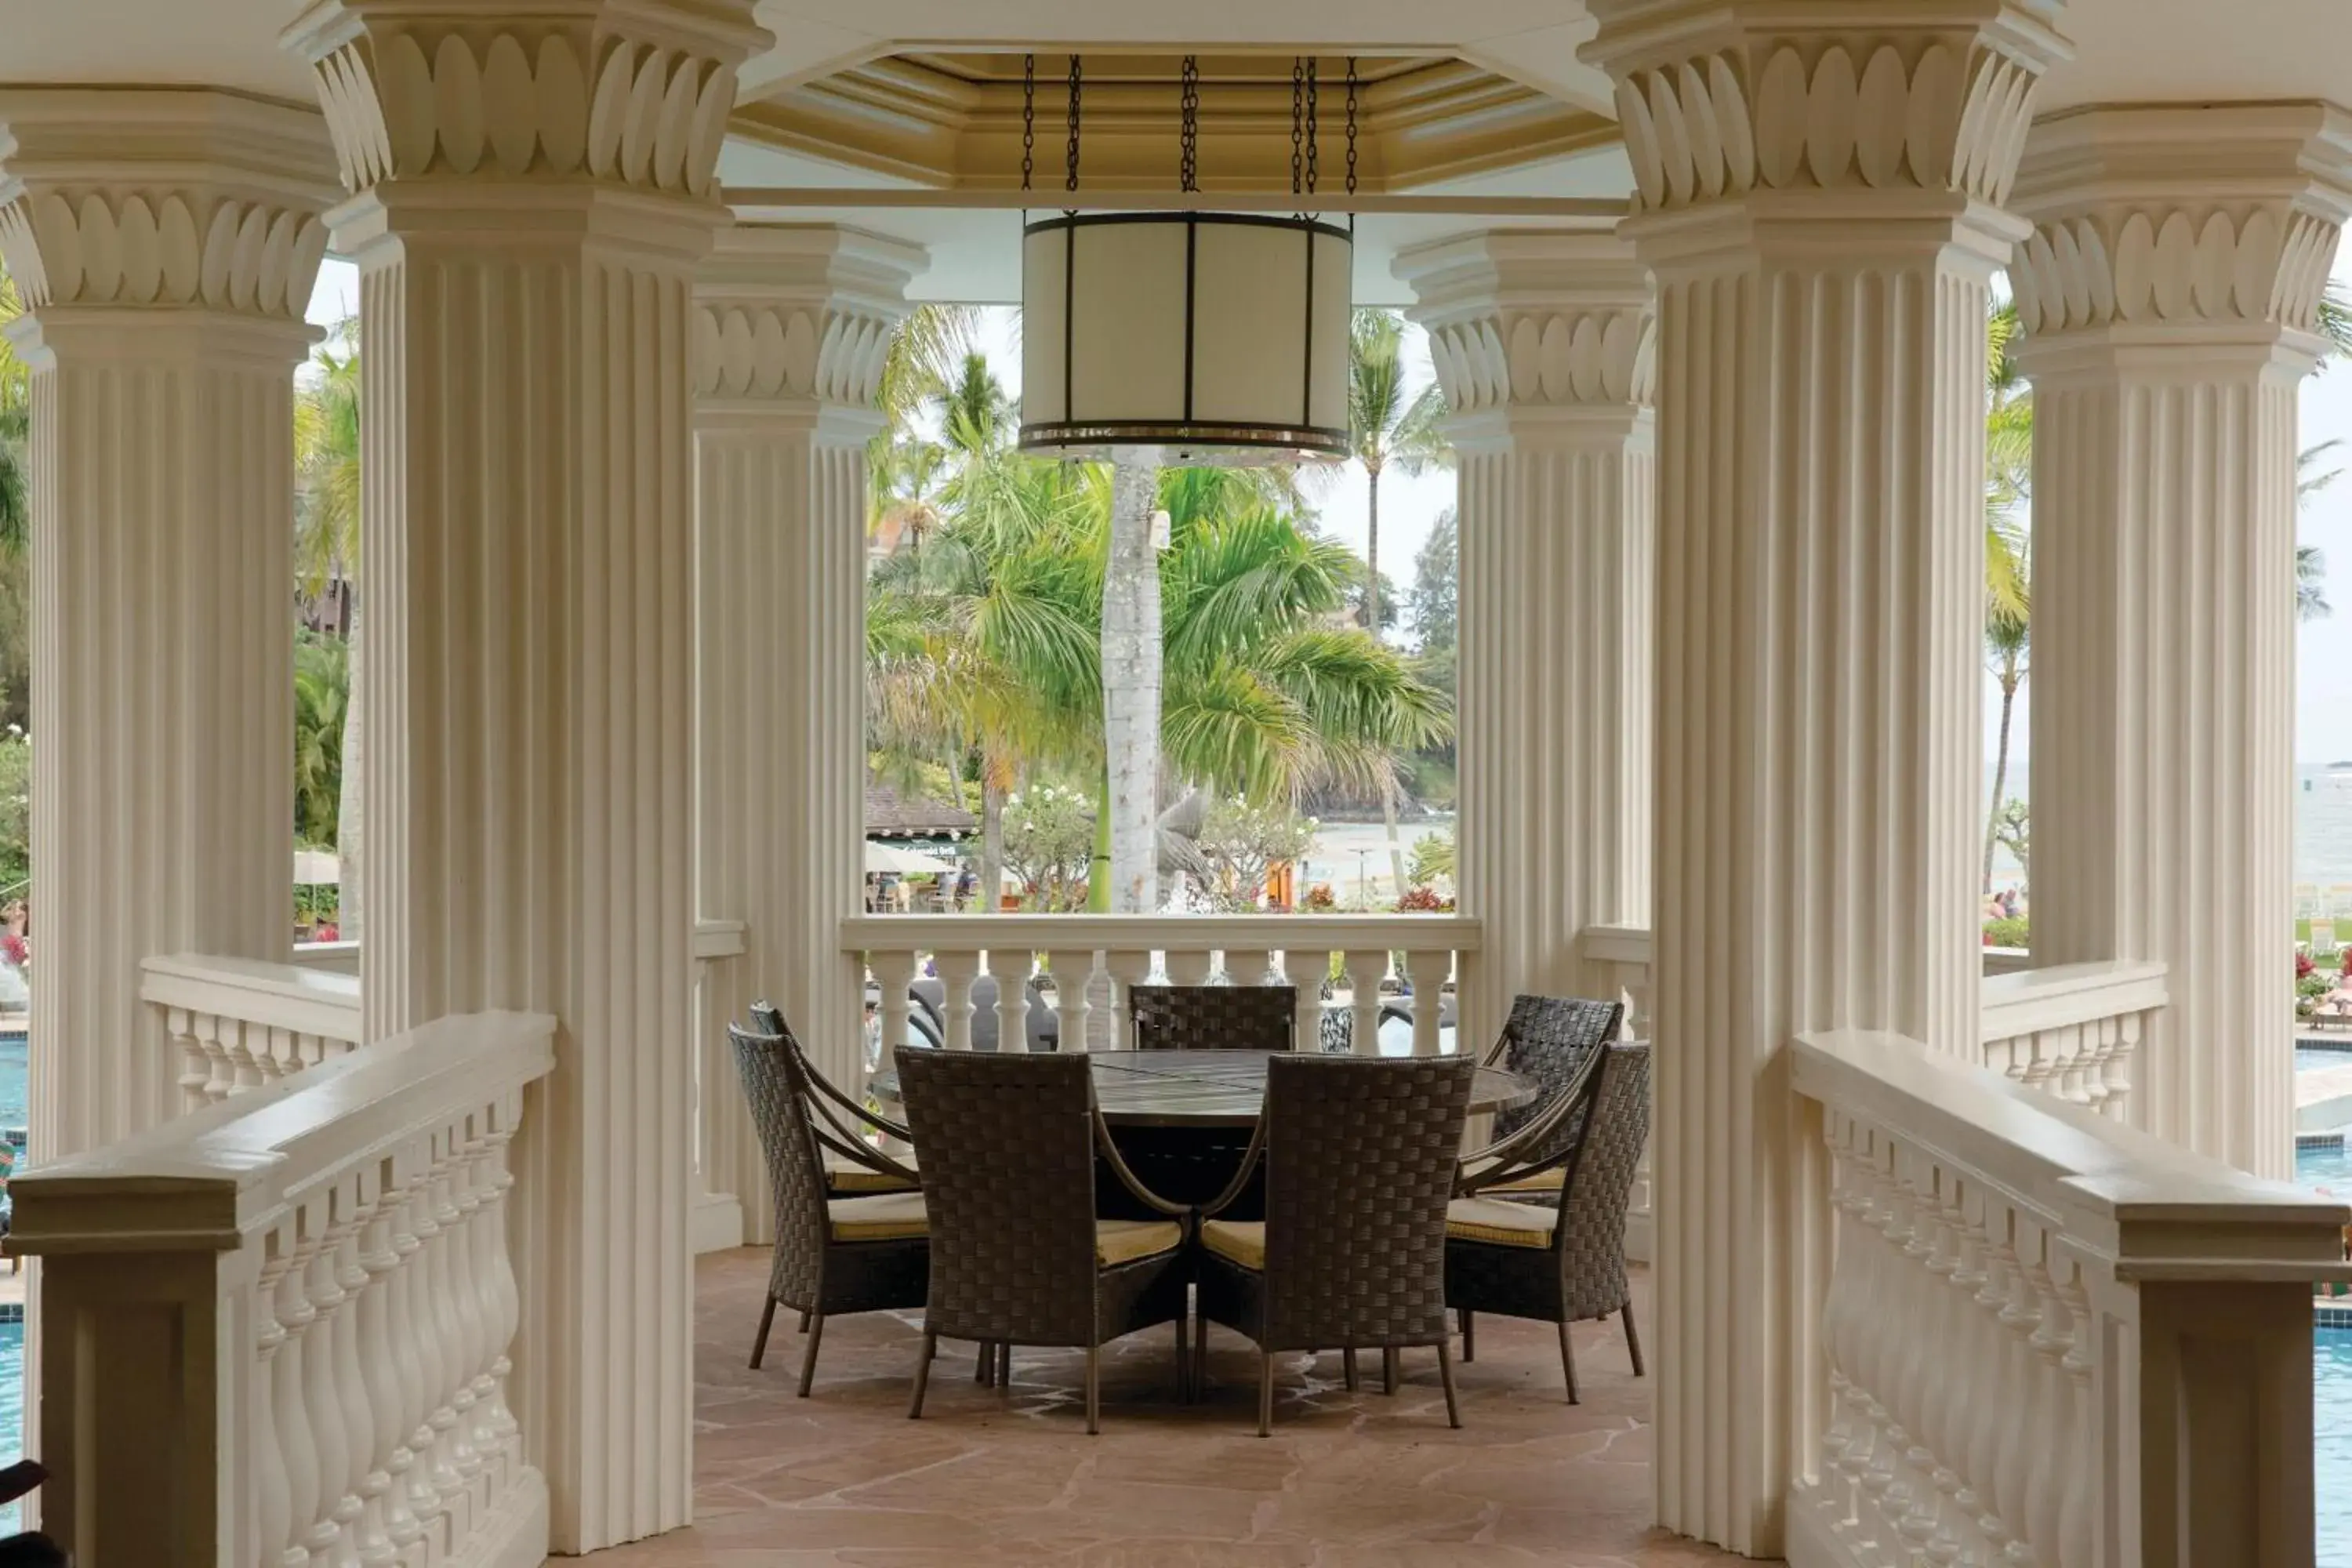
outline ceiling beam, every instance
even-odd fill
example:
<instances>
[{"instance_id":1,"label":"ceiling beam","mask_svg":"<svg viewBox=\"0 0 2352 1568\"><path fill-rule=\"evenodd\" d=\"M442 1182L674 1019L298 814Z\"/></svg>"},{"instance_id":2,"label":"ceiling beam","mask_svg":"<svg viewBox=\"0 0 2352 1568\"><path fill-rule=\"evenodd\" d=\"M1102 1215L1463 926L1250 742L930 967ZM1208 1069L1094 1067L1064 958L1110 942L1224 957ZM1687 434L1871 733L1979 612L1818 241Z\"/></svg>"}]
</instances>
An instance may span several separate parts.
<instances>
[{"instance_id":1,"label":"ceiling beam","mask_svg":"<svg viewBox=\"0 0 2352 1568\"><path fill-rule=\"evenodd\" d=\"M1084 211L1216 211L1518 217L1612 223L1626 216L1626 201L1613 198L1360 193L1351 197L1336 191L1303 196L1288 192L1180 192L1161 189L1086 188L1068 205L1058 189L977 189L939 190L845 187L729 185L721 198L733 208L940 210L1058 210L1070 204Z\"/></svg>"}]
</instances>

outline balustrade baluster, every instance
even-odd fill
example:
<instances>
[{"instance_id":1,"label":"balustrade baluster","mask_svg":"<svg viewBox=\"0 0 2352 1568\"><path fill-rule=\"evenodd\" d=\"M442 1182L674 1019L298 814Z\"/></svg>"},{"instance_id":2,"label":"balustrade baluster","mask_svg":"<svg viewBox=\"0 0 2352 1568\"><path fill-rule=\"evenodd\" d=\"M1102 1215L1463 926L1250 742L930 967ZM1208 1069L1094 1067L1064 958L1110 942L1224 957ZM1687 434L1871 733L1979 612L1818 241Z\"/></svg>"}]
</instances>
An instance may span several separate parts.
<instances>
[{"instance_id":1,"label":"balustrade baluster","mask_svg":"<svg viewBox=\"0 0 2352 1568\"><path fill-rule=\"evenodd\" d=\"M1360 1056L1380 1055L1379 1028L1381 998L1380 986L1388 970L1389 956L1386 949L1360 951L1349 950L1345 955L1346 972L1350 988L1351 1044L1354 1054Z\"/></svg>"},{"instance_id":2,"label":"balustrade baluster","mask_svg":"<svg viewBox=\"0 0 2352 1568\"><path fill-rule=\"evenodd\" d=\"M941 1009L945 1047L950 1049L967 1050L971 1049L974 1010L972 992L980 963L979 952L941 950L934 954L934 963L942 984L943 997Z\"/></svg>"},{"instance_id":3,"label":"balustrade baluster","mask_svg":"<svg viewBox=\"0 0 2352 1568\"><path fill-rule=\"evenodd\" d=\"M1238 986L1256 986L1281 983L1275 974L1272 952L1263 948L1229 950L1222 953L1222 967L1230 983Z\"/></svg>"},{"instance_id":4,"label":"balustrade baluster","mask_svg":"<svg viewBox=\"0 0 2352 1568\"><path fill-rule=\"evenodd\" d=\"M508 1352L520 1322L520 1294L507 1241L508 1194L516 1183L509 1163L509 1150L520 1124L524 1097L518 1089L495 1107L488 1142L491 1182L487 1207L484 1246L493 1286L491 1386L488 1397L491 1428L499 1440L505 1476L510 1478L520 1463L520 1428L505 1394L512 1365Z\"/></svg>"},{"instance_id":5,"label":"balustrade baluster","mask_svg":"<svg viewBox=\"0 0 2352 1568\"><path fill-rule=\"evenodd\" d=\"M343 1533L331 1559L340 1568L359 1568L368 1521L365 1486L373 1452L374 1423L358 1353L358 1308L368 1277L358 1262L358 1237L374 1204L372 1186L356 1173L336 1185L331 1194L335 1221L328 1260L342 1299L326 1316L339 1413L341 1418L345 1464L334 1516Z\"/></svg>"},{"instance_id":6,"label":"balustrade baluster","mask_svg":"<svg viewBox=\"0 0 2352 1568\"><path fill-rule=\"evenodd\" d=\"M1324 1010L1322 988L1328 976L1329 953L1325 951L1284 950L1281 953L1282 973L1294 990L1295 1021L1292 1049L1312 1053L1322 1049L1320 1027Z\"/></svg>"},{"instance_id":7,"label":"balustrade baluster","mask_svg":"<svg viewBox=\"0 0 2352 1568\"><path fill-rule=\"evenodd\" d=\"M1118 1049L1133 1049L1136 1044L1131 988L1148 983L1152 961L1149 951L1106 951L1102 960L1103 967L1113 982L1111 1046Z\"/></svg>"},{"instance_id":8,"label":"balustrade baluster","mask_svg":"<svg viewBox=\"0 0 2352 1568\"><path fill-rule=\"evenodd\" d=\"M411 1438L420 1484L431 1500L418 1503L419 1514L439 1521L451 1515L462 1485L453 1466L449 1431L455 1417L440 1402L454 1375L448 1354L442 1295L446 1281L438 1245L441 1230L437 1190L446 1154L437 1131L428 1137L429 1154L412 1198L410 1226L420 1247L405 1271L412 1277L411 1332L418 1352L422 1411Z\"/></svg>"},{"instance_id":9,"label":"balustrade baluster","mask_svg":"<svg viewBox=\"0 0 2352 1568\"><path fill-rule=\"evenodd\" d=\"M2040 1244L2039 1234L2027 1215L2011 1211L2009 1216L2010 1237L2000 1251L2004 1298L1999 1312L2004 1342L1997 1372L2006 1415L1997 1447L1995 1518L1986 1530L2012 1559L2028 1540L2027 1492L2030 1482L2032 1424L2032 1356L2028 1342L2038 1321L2038 1312L2032 1305L2023 1258Z\"/></svg>"},{"instance_id":10,"label":"balustrade baluster","mask_svg":"<svg viewBox=\"0 0 2352 1568\"><path fill-rule=\"evenodd\" d=\"M1057 948L1047 953L1047 963L1054 981L1055 1010L1058 1022L1060 1049L1065 1052L1084 1051L1087 1047L1088 1021L1092 1010L1087 994L1094 965L1095 953L1091 951Z\"/></svg>"},{"instance_id":11,"label":"balustrade baluster","mask_svg":"<svg viewBox=\"0 0 2352 1568\"><path fill-rule=\"evenodd\" d=\"M1899 1258L1904 1346L1892 1394L1897 1414L1902 1515L1898 1526L1903 1536L1923 1553L1935 1532L1937 1493L1933 1482L1934 1460L1922 1437L1927 1424L1926 1389L1933 1370L1935 1347L1917 1328L1926 1321L1937 1281L1932 1271L1940 1219L1933 1163L1922 1150L1902 1146L1900 1173L1911 1226Z\"/></svg>"},{"instance_id":12,"label":"balustrade baluster","mask_svg":"<svg viewBox=\"0 0 2352 1568\"><path fill-rule=\"evenodd\" d=\"M473 1223L482 1202L473 1184L477 1174L477 1135L471 1117L452 1123L448 1135L454 1152L447 1190L451 1216L444 1222L449 1268L448 1300L454 1336L455 1375L452 1380L451 1406L457 1419L457 1469L467 1484L469 1497L478 1511L487 1500L481 1479L485 1463L475 1381L485 1363L482 1353L488 1336L475 1276Z\"/></svg>"},{"instance_id":13,"label":"balustrade baluster","mask_svg":"<svg viewBox=\"0 0 2352 1568\"><path fill-rule=\"evenodd\" d=\"M2113 1047L2102 1058L2101 1072L2106 1093L2104 1113L2116 1120L2129 1121L2130 1064L2141 1038L2146 1014L2131 1012L2118 1019Z\"/></svg>"},{"instance_id":14,"label":"balustrade baluster","mask_svg":"<svg viewBox=\"0 0 2352 1568\"><path fill-rule=\"evenodd\" d=\"M1949 1352L1962 1371L1945 1442L1958 1480L1950 1499L1957 1529L1972 1548L1984 1546L1979 1523L1988 1480L1978 1457L1978 1435L1985 1429L1991 1394L1981 1373L1990 1361L1984 1351L1986 1328L1997 1329L1983 1304L1986 1281L1985 1194L1974 1184L1963 1184L1959 1195L1960 1251L1951 1280L1952 1310Z\"/></svg>"},{"instance_id":15,"label":"balustrade baluster","mask_svg":"<svg viewBox=\"0 0 2352 1568\"><path fill-rule=\"evenodd\" d=\"M869 963L877 983L882 1063L887 1067L896 1051L910 1040L911 985L918 972L918 954L910 951L887 951L871 953Z\"/></svg>"},{"instance_id":16,"label":"balustrade baluster","mask_svg":"<svg viewBox=\"0 0 2352 1568\"><path fill-rule=\"evenodd\" d=\"M2054 1291L2051 1271L2064 1265L2055 1255L2056 1237L2044 1235L2024 1258L2027 1283L2035 1321L2030 1336L2033 1448L2028 1479L2023 1538L2032 1549L2030 1560L2037 1563L2055 1562L2063 1500L2063 1429L2072 1401L2068 1381L2061 1364L2069 1342L2071 1323Z\"/></svg>"},{"instance_id":17,"label":"balustrade baluster","mask_svg":"<svg viewBox=\"0 0 2352 1568\"><path fill-rule=\"evenodd\" d=\"M1885 1185L1878 1163L1881 1146L1875 1130L1857 1121L1850 1125L1850 1169L1856 1181L1853 1259L1855 1301L1846 1321L1843 1360L1847 1365L1849 1435L1838 1465L1851 1504L1858 1518L1874 1500L1866 1496L1863 1484L1879 1448L1878 1414L1870 1382L1885 1324L1882 1282L1884 1248L1882 1232L1887 1219Z\"/></svg>"},{"instance_id":18,"label":"balustrade baluster","mask_svg":"<svg viewBox=\"0 0 2352 1568\"><path fill-rule=\"evenodd\" d=\"M177 1081L183 1091L183 1113L200 1109L211 1100L206 1090L215 1070L211 1053L197 1032L199 1023L184 1009L168 1007L165 1011L166 1035L179 1047L183 1057L183 1070Z\"/></svg>"},{"instance_id":19,"label":"balustrade baluster","mask_svg":"<svg viewBox=\"0 0 2352 1568\"><path fill-rule=\"evenodd\" d=\"M987 955L990 972L998 979L999 1052L1026 1052L1029 1047L1028 1018L1031 1003L1028 984L1034 963L1034 954L1024 949L1002 951L991 949Z\"/></svg>"},{"instance_id":20,"label":"balustrade baluster","mask_svg":"<svg viewBox=\"0 0 2352 1568\"><path fill-rule=\"evenodd\" d=\"M1403 963L1404 973L1412 989L1412 1054L1416 1057L1433 1057L1440 1054L1444 986L1451 967L1451 951L1407 951ZM1456 1049L1462 1048L1457 1037Z\"/></svg>"},{"instance_id":21,"label":"balustrade baluster","mask_svg":"<svg viewBox=\"0 0 2352 1568\"><path fill-rule=\"evenodd\" d=\"M394 1163L383 1160L363 1173L374 1189L375 1199L361 1232L355 1258L367 1282L360 1294L356 1316L358 1360L365 1380L370 1423L367 1467L361 1491L366 1504L359 1556L365 1568L391 1568L414 1535L414 1523L401 1483L407 1454L399 1441L403 1433L392 1306L398 1257L393 1247L394 1216L401 1201Z\"/></svg>"},{"instance_id":22,"label":"balustrade baluster","mask_svg":"<svg viewBox=\"0 0 2352 1568\"><path fill-rule=\"evenodd\" d=\"M2006 1202L1989 1194L1981 1222L1980 1257L1984 1277L1973 1300L1977 1310L1977 1336L1971 1360L1983 1384L1969 1443L1968 1468L1975 1496L1979 1531L1996 1552L2006 1538L2000 1516L2001 1440L2014 1411L2014 1393L2003 1376L2011 1348L2011 1332L2003 1315L2008 1305L2009 1272L2014 1262L2010 1245L2011 1213Z\"/></svg>"},{"instance_id":23,"label":"balustrade baluster","mask_svg":"<svg viewBox=\"0 0 2352 1568\"><path fill-rule=\"evenodd\" d=\"M263 1239L264 1259L257 1282L256 1349L258 1394L253 1405L255 1425L253 1450L258 1468L257 1507L257 1568L280 1568L291 1548L307 1563L308 1553L298 1545L289 1482L293 1467L282 1437L280 1386L289 1380L280 1355L291 1336L280 1314L290 1310L290 1300L282 1284L297 1259L289 1249L291 1232L281 1228Z\"/></svg>"},{"instance_id":24,"label":"balustrade baluster","mask_svg":"<svg viewBox=\"0 0 2352 1568\"><path fill-rule=\"evenodd\" d=\"M264 1081L263 1065L257 1051L265 1048L261 1037L267 1033L261 1026L247 1025L224 1016L216 1021L217 1037L229 1062L231 1080L221 1099L260 1086Z\"/></svg>"},{"instance_id":25,"label":"balustrade baluster","mask_svg":"<svg viewBox=\"0 0 2352 1568\"><path fill-rule=\"evenodd\" d=\"M1831 1199L1834 1234L1832 1272L1823 1305L1821 1327L1830 1394L1830 1421L1822 1443L1822 1468L1825 1479L1824 1494L1833 1523L1853 1517L1853 1497L1842 1468L1848 1446L1856 1439L1853 1409L1851 1320L1857 1304L1861 1263L1856 1220L1860 1203L1852 1119L1832 1108L1823 1114L1824 1139L1832 1162Z\"/></svg>"},{"instance_id":26,"label":"balustrade baluster","mask_svg":"<svg viewBox=\"0 0 2352 1568\"><path fill-rule=\"evenodd\" d=\"M332 1347L332 1315L344 1298L337 1279L333 1250L338 1242L327 1195L322 1194L302 1205L299 1220L307 1236L301 1268L306 1314L298 1331L302 1402L314 1468L308 1487L309 1507L297 1514L310 1568L326 1568L341 1562L342 1530L335 1516L348 1464L347 1441L339 1402Z\"/></svg>"},{"instance_id":27,"label":"balustrade baluster","mask_svg":"<svg viewBox=\"0 0 2352 1568\"><path fill-rule=\"evenodd\" d=\"M436 1483L450 1510L453 1539L464 1539L473 1517L467 1505L470 1481L479 1468L460 1409L470 1410L469 1370L463 1362L463 1331L456 1302L462 1285L457 1270L457 1247L461 1218L453 1194L459 1160L457 1129L446 1126L434 1133L436 1153L433 1177L427 1187L436 1229L426 1242L433 1312L431 1331L436 1342L440 1375L433 1388L436 1403L429 1420L436 1436Z\"/></svg>"},{"instance_id":28,"label":"balustrade baluster","mask_svg":"<svg viewBox=\"0 0 2352 1568\"><path fill-rule=\"evenodd\" d=\"M1906 1498L1902 1493L1899 1456L1906 1441L1894 1399L1904 1345L1897 1326L1903 1308L1902 1254L1910 1234L1907 1197L1900 1181L1901 1147L1897 1144L1883 1150L1875 1167L1884 1199L1878 1245L1874 1250L1879 1279L1873 1339L1875 1347L1864 1380L1874 1438L1870 1467L1860 1484L1872 1501L1875 1517L1892 1528L1899 1519Z\"/></svg>"},{"instance_id":29,"label":"balustrade baluster","mask_svg":"<svg viewBox=\"0 0 2352 1568\"><path fill-rule=\"evenodd\" d=\"M2055 1292L2068 1321L2068 1344L2061 1363L2068 1384L2068 1423L2060 1447L2064 1471L2057 1540L2059 1568L2094 1568L2095 1501L2102 1477L2097 1457L2100 1451L2094 1405L2093 1381L2097 1352L2080 1264L2069 1258Z\"/></svg>"}]
</instances>

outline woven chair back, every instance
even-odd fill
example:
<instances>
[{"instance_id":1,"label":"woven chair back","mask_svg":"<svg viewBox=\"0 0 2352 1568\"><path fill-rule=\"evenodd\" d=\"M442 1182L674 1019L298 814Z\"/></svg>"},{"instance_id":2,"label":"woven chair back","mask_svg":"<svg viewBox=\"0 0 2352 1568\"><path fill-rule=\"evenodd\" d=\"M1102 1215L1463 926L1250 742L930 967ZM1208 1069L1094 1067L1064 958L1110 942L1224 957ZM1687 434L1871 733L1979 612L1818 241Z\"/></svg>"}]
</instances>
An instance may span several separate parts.
<instances>
[{"instance_id":1,"label":"woven chair back","mask_svg":"<svg viewBox=\"0 0 2352 1568\"><path fill-rule=\"evenodd\" d=\"M1572 1319L1606 1314L1628 1299L1624 1268L1624 1232L1631 1189L1650 1129L1651 1047L1646 1044L1609 1045L1590 1091L1590 1107L1582 1121L1586 1131L1567 1168L1553 1245L1559 1260L1564 1301Z\"/></svg>"},{"instance_id":2,"label":"woven chair back","mask_svg":"<svg viewBox=\"0 0 2352 1568\"><path fill-rule=\"evenodd\" d=\"M931 1243L928 1329L946 1336L1037 1344L1092 1343L1097 1264L1092 1085L1085 1055L986 1054L902 1049L896 1053L902 1099L922 1174Z\"/></svg>"},{"instance_id":3,"label":"woven chair back","mask_svg":"<svg viewBox=\"0 0 2352 1568\"><path fill-rule=\"evenodd\" d=\"M1270 1349L1433 1342L1444 1332L1444 1247L1447 1207L1476 1064L1468 1057L1391 1059L1288 1054L1269 1060L1265 1102L1266 1223L1265 1344Z\"/></svg>"},{"instance_id":4,"label":"woven chair back","mask_svg":"<svg viewBox=\"0 0 2352 1568\"><path fill-rule=\"evenodd\" d=\"M1137 1050L1236 1049L1286 1051L1292 1048L1296 1007L1296 988L1286 985L1136 985L1129 993Z\"/></svg>"},{"instance_id":5,"label":"woven chair back","mask_svg":"<svg viewBox=\"0 0 2352 1568\"><path fill-rule=\"evenodd\" d=\"M1596 1052L1616 1038L1622 1028L1622 1003L1524 994L1516 995L1504 1031L1500 1066L1537 1085L1539 1093L1528 1104L1496 1112L1493 1131L1496 1142L1511 1135L1578 1088ZM1573 1114L1560 1121L1538 1146L1522 1150L1517 1157L1531 1163L1564 1154L1581 1132L1582 1118Z\"/></svg>"},{"instance_id":6,"label":"woven chair back","mask_svg":"<svg viewBox=\"0 0 2352 1568\"><path fill-rule=\"evenodd\" d=\"M797 1044L779 1015L771 1013L777 1029L757 1033L730 1024L729 1032L739 1071L765 1160L774 1205L776 1237L772 1292L781 1299L807 1302L815 1300L829 1228L822 1152L809 1118L810 1074Z\"/></svg>"}]
</instances>

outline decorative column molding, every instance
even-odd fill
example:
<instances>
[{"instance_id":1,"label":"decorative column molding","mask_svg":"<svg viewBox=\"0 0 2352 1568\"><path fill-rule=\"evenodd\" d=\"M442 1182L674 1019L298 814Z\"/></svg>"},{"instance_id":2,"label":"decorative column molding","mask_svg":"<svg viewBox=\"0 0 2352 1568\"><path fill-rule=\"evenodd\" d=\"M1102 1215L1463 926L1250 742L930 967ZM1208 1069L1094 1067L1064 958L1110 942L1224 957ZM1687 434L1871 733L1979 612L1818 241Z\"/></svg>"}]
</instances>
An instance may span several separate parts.
<instances>
[{"instance_id":1,"label":"decorative column molding","mask_svg":"<svg viewBox=\"0 0 2352 1568\"><path fill-rule=\"evenodd\" d=\"M745 953L708 972L700 1033L704 1165L711 1186L740 1197L747 1240L772 1236L768 1180L724 1028L762 994L776 1003L823 1072L845 1087L863 1080L860 966L841 949L839 922L862 910L866 443L885 426L875 405L884 357L906 308L905 287L929 262L923 249L853 227L828 226L746 226L723 233L695 291L698 784L697 852L700 918L743 923Z\"/></svg>"},{"instance_id":2,"label":"decorative column molding","mask_svg":"<svg viewBox=\"0 0 2352 1568\"><path fill-rule=\"evenodd\" d=\"M1416 290L1414 319L1427 329L1458 463L1457 518L1462 604L1458 711L1460 906L1490 933L1462 989L1460 1039L1482 1048L1501 1026L1515 992L1586 994L1607 981L1587 972L1577 941L1587 925L1647 923L1649 911L1654 466L1650 412L1655 366L1648 274L1613 235L1496 230L1448 238L1401 251L1394 271Z\"/></svg>"},{"instance_id":3,"label":"decorative column molding","mask_svg":"<svg viewBox=\"0 0 2352 1568\"><path fill-rule=\"evenodd\" d=\"M317 334L303 320L328 235L319 215L336 191L328 137L317 113L205 89L0 89L0 250L27 307L9 334L32 370L34 869L42 954L34 1042L32 1143L44 1160L89 1151L179 1114L178 1070L157 1014L140 998L141 960L185 950L271 961L286 956L291 908L292 374Z\"/></svg>"},{"instance_id":4,"label":"decorative column molding","mask_svg":"<svg viewBox=\"0 0 2352 1568\"><path fill-rule=\"evenodd\" d=\"M694 276L726 214L716 200L715 163L740 61L764 41L747 0L538 0L509 8L449 0L318 0L289 27L283 42L310 62L352 197L336 215L338 246L360 260L370 618L366 663L369 932L362 949L364 1028L373 1039L450 1014L509 1007L558 1016L557 1071L534 1091L518 1147L518 1266L530 1271L513 1398L529 1453L551 1484L552 1549L580 1553L685 1524L691 1516L692 1100L693 859L693 538L689 352Z\"/></svg>"},{"instance_id":5,"label":"decorative column molding","mask_svg":"<svg viewBox=\"0 0 2352 1568\"><path fill-rule=\"evenodd\" d=\"M1585 56L1612 73L1640 194L1623 230L1659 289L1655 938L1658 1516L1664 1526L1760 1557L1781 1555L1787 1488L1808 1464L1798 1434L1826 1375L1805 1276L1827 1256L1819 1168L1787 1083L1786 1046L1808 1028L1887 1028L1958 1055L1978 1051L1976 908L1982 575L1982 385L1990 279L2024 228L2000 213L2042 68L2064 52L2047 4L1797 5L1777 0L1591 0L1600 30Z\"/></svg>"},{"instance_id":6,"label":"decorative column molding","mask_svg":"<svg viewBox=\"0 0 2352 1568\"><path fill-rule=\"evenodd\" d=\"M2133 1119L2149 1131L2266 1177L2290 1175L2293 1146L2292 995L2282 982L2292 952L2297 385L2325 352L2315 316L2352 198L2352 115L2319 102L2080 110L2038 123L2029 140L2013 205L2035 227L2010 272L2025 338L2018 354L2034 386L2033 949L2038 963L2114 958L2165 961L2171 1005L2150 1017L2134 1076Z\"/></svg>"}]
</instances>

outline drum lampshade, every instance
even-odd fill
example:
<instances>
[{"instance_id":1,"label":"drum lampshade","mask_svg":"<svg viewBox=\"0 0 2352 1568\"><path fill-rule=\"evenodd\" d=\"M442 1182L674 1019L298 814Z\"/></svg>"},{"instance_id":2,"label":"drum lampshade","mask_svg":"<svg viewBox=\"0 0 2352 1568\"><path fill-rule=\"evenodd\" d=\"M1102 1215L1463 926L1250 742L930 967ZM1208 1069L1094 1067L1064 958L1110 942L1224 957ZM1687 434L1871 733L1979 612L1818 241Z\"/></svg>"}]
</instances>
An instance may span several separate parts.
<instances>
[{"instance_id":1,"label":"drum lampshade","mask_svg":"<svg viewBox=\"0 0 2352 1568\"><path fill-rule=\"evenodd\" d=\"M1066 215L1031 222L1024 230L1022 449L1043 455L1098 458L1123 446L1167 448L1166 461L1180 466L1235 466L1341 459L1349 453L1348 389L1353 240L1344 228L1308 218L1203 213Z\"/></svg>"}]
</instances>

